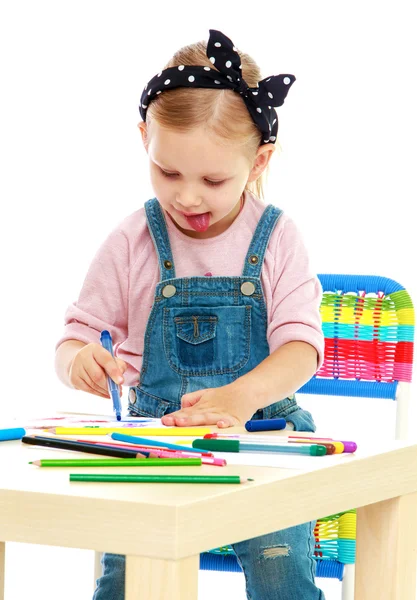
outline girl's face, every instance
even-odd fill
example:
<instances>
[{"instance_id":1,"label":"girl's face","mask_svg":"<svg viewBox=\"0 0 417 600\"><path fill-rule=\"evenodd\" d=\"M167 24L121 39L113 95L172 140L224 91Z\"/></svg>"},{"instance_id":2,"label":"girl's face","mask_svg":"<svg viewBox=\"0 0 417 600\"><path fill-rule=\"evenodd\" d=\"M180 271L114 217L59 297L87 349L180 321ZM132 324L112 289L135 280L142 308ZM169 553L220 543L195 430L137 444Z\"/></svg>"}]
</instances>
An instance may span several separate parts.
<instances>
[{"instance_id":1,"label":"girl's face","mask_svg":"<svg viewBox=\"0 0 417 600\"><path fill-rule=\"evenodd\" d=\"M161 205L170 216L177 227L187 235L197 238L207 238L220 234L228 228L239 213L241 196L247 182L256 179L265 167L274 149L272 144L262 145L258 151L260 157L254 163L262 163L254 168L241 152L217 144L212 133L210 137L203 128L187 133L180 133L161 128L154 119L149 130L144 122L139 125L150 162L150 172L152 187Z\"/></svg>"}]
</instances>

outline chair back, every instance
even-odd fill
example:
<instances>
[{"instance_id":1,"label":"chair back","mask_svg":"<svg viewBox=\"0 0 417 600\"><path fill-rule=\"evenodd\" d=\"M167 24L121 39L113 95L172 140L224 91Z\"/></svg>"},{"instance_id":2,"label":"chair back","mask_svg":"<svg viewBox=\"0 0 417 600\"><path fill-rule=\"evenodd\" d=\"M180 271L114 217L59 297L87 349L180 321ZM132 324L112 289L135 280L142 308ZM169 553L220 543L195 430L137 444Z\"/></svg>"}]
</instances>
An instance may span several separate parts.
<instances>
[{"instance_id":1,"label":"chair back","mask_svg":"<svg viewBox=\"0 0 417 600\"><path fill-rule=\"evenodd\" d=\"M313 378L297 391L303 393L342 396L396 399L399 382L410 383L412 376L414 330L414 311L411 299L407 291L394 280L379 276L328 274L319 274L319 278L323 289L323 296L321 306L322 326L325 339L325 350L324 363Z\"/></svg>"}]
</instances>

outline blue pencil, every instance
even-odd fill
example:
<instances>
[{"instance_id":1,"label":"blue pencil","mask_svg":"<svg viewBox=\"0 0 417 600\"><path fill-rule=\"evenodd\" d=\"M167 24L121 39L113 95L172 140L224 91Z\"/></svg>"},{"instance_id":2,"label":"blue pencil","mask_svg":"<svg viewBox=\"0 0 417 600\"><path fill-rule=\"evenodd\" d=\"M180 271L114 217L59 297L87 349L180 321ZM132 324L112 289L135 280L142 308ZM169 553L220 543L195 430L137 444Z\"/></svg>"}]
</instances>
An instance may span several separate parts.
<instances>
[{"instance_id":1,"label":"blue pencil","mask_svg":"<svg viewBox=\"0 0 417 600\"><path fill-rule=\"evenodd\" d=\"M121 412L122 410L118 384L115 383L111 377L107 374L107 380L109 395L113 402L113 405L116 416L117 421L121 421ZM100 341L102 346L114 357L112 338L110 332L106 330L101 331Z\"/></svg>"},{"instance_id":2,"label":"blue pencil","mask_svg":"<svg viewBox=\"0 0 417 600\"><path fill-rule=\"evenodd\" d=\"M141 444L145 446L156 446L182 451L201 453L205 452L194 449L189 446L185 446L173 444L165 442L160 442L153 439L134 436L117 433L116 432L111 434L112 439L120 441L128 442L132 443Z\"/></svg>"}]
</instances>

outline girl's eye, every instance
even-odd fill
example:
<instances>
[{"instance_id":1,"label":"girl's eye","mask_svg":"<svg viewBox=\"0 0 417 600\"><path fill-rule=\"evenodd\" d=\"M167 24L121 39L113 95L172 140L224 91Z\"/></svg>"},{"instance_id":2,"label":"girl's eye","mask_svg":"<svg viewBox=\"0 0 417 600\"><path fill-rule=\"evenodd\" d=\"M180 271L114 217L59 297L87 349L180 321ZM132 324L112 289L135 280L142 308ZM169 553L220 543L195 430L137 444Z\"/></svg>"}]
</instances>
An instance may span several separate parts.
<instances>
[{"instance_id":1,"label":"girl's eye","mask_svg":"<svg viewBox=\"0 0 417 600\"><path fill-rule=\"evenodd\" d=\"M169 173L164 171L161 168L161 173L164 174L162 175L168 178L172 178L176 177L177 174L173 173ZM206 182L208 185L215 186L219 185L223 183L223 181L218 181L218 182L207 180L206 181Z\"/></svg>"},{"instance_id":2,"label":"girl's eye","mask_svg":"<svg viewBox=\"0 0 417 600\"><path fill-rule=\"evenodd\" d=\"M206 183L212 186L217 186L222 184L223 182L224 181L213 182L215 181L206 180Z\"/></svg>"},{"instance_id":3,"label":"girl's eye","mask_svg":"<svg viewBox=\"0 0 417 600\"><path fill-rule=\"evenodd\" d=\"M161 169L161 173L166 177L168 178L172 178L176 176L176 174L174 173L170 173L166 172Z\"/></svg>"}]
</instances>

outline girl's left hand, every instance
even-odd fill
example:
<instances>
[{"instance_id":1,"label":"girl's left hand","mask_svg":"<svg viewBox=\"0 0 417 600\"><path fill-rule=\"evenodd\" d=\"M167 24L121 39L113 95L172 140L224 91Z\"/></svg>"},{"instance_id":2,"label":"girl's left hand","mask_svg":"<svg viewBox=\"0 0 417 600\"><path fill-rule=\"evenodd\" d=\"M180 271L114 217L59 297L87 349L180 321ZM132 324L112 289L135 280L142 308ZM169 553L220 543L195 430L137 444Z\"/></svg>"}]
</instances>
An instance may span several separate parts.
<instances>
[{"instance_id":1,"label":"girl's left hand","mask_svg":"<svg viewBox=\"0 0 417 600\"><path fill-rule=\"evenodd\" d=\"M230 384L217 388L211 388L200 390L183 395L181 401L182 409L161 417L162 424L168 426L177 426L182 427L187 426L216 425L220 428L224 428L243 424L250 419L255 411L248 401L248 399L237 393L235 389Z\"/></svg>"}]
</instances>

